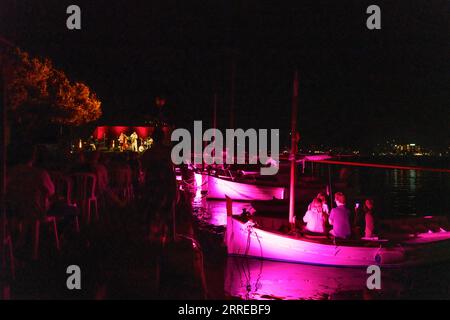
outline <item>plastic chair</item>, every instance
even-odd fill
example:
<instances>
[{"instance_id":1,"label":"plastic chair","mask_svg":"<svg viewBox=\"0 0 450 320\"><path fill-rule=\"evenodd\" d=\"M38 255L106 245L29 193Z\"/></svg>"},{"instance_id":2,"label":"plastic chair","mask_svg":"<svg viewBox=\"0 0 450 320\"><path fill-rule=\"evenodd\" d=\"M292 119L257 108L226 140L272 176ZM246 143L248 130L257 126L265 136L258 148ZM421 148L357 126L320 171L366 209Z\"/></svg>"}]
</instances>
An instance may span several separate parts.
<instances>
[{"instance_id":1,"label":"plastic chair","mask_svg":"<svg viewBox=\"0 0 450 320\"><path fill-rule=\"evenodd\" d=\"M42 219L44 220L38 219L37 218L34 222L33 229L33 260L37 260L39 258L40 236L40 231L41 223L43 222L52 226L53 231L55 238L55 244L57 251L60 251L60 245L58 228L57 223L57 217L55 216L47 216Z\"/></svg>"},{"instance_id":2,"label":"plastic chair","mask_svg":"<svg viewBox=\"0 0 450 320\"><path fill-rule=\"evenodd\" d=\"M73 187L72 198L74 203L76 203L79 208L81 208L83 216L87 216L87 224L90 224L91 219L92 205L94 205L96 219L99 220L98 209L98 203L96 193L97 179L95 174L87 173L76 173L71 176L73 180Z\"/></svg>"},{"instance_id":3,"label":"plastic chair","mask_svg":"<svg viewBox=\"0 0 450 320\"><path fill-rule=\"evenodd\" d=\"M50 175L55 187L55 193L54 198L58 201L64 203L68 206L77 207L77 204L72 201L73 183L71 178L61 173L57 172L51 172ZM78 215L74 215L74 220L75 228L76 232L80 232L79 218Z\"/></svg>"},{"instance_id":4,"label":"plastic chair","mask_svg":"<svg viewBox=\"0 0 450 320\"><path fill-rule=\"evenodd\" d=\"M22 208L18 208L16 204L7 201L7 207L13 222L14 230L18 229L18 237L16 245L20 246L24 245L27 233L31 228L32 234L32 250L31 255L33 260L37 260L39 256L40 238L40 232L41 224L43 223L50 226L54 235L56 249L60 251L60 242L57 221L57 216L48 216L44 214L37 214L29 211L29 209ZM8 244L8 237L11 237L8 222L6 222L6 227L2 227L6 236L1 236Z\"/></svg>"},{"instance_id":5,"label":"plastic chair","mask_svg":"<svg viewBox=\"0 0 450 320\"><path fill-rule=\"evenodd\" d=\"M55 193L54 198L59 201L63 201L67 203L69 205L73 204L72 201L72 194L73 184L71 179L63 174L59 172L52 172L51 171L50 176L55 187Z\"/></svg>"},{"instance_id":6,"label":"plastic chair","mask_svg":"<svg viewBox=\"0 0 450 320\"><path fill-rule=\"evenodd\" d=\"M120 168L122 169L117 169L113 171L111 182L112 188L118 196L122 198L125 202L129 203L134 197L134 192L132 182L132 173L130 169L124 168Z\"/></svg>"}]
</instances>

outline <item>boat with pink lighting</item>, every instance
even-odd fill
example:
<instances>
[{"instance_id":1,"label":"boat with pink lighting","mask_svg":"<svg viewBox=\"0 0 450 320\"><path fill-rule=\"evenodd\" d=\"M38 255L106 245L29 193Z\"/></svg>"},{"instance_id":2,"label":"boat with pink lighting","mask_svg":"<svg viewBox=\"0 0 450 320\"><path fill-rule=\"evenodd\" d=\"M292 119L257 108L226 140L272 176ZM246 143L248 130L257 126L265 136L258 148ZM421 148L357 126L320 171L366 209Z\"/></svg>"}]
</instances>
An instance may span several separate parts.
<instances>
[{"instance_id":1,"label":"boat with pink lighting","mask_svg":"<svg viewBox=\"0 0 450 320\"><path fill-rule=\"evenodd\" d=\"M441 216L405 217L380 220L380 229L384 230L381 238L360 239L350 240L337 239L324 235L312 235L299 230L295 218L295 211L290 207L305 209L308 199L295 196L293 200L252 201L252 207L257 210L255 215L237 215L233 212L231 198L227 199L227 227L225 240L228 254L233 255L288 262L331 266L354 267L366 267L370 265L378 265L388 267L399 267L438 263L443 261L450 260L450 225L447 219ZM319 162L331 165L339 165L423 171L449 172L449 169L442 169L348 162L325 160Z\"/></svg>"},{"instance_id":2,"label":"boat with pink lighting","mask_svg":"<svg viewBox=\"0 0 450 320\"><path fill-rule=\"evenodd\" d=\"M272 219L266 219L256 216L249 218L231 214L231 203L228 208L226 236L225 240L228 254L233 255L288 262L318 265L349 267L366 267L370 265L378 265L388 267L398 267L434 263L450 259L450 233L442 228L434 231L405 235L388 239L352 240L341 240L329 238L325 236L315 236L303 234L289 234L278 231L283 222Z\"/></svg>"},{"instance_id":3,"label":"boat with pink lighting","mask_svg":"<svg viewBox=\"0 0 450 320\"><path fill-rule=\"evenodd\" d=\"M195 177L196 187L201 189L208 199L225 200L227 195L235 201L253 201L276 200L287 199L289 184L289 178L288 167L285 162L280 162L280 168L278 174L273 176L267 176L259 175L259 167L243 166L238 166L227 169L219 168L212 168L203 171L195 168ZM296 196L299 198L307 199L326 189L326 184L316 177L304 176L299 176L298 186L296 190ZM297 161L298 166L304 163L303 157ZM311 159L307 161L316 161ZM326 156L327 159L331 157Z\"/></svg>"},{"instance_id":4,"label":"boat with pink lighting","mask_svg":"<svg viewBox=\"0 0 450 320\"><path fill-rule=\"evenodd\" d=\"M273 186L254 183L234 181L233 179L222 176L216 176L207 174L195 173L195 178L197 183L197 187L206 193L206 197L209 199L225 199L226 195L230 195L235 199L239 201L263 200L280 199L284 199L285 188L281 186Z\"/></svg>"}]
</instances>

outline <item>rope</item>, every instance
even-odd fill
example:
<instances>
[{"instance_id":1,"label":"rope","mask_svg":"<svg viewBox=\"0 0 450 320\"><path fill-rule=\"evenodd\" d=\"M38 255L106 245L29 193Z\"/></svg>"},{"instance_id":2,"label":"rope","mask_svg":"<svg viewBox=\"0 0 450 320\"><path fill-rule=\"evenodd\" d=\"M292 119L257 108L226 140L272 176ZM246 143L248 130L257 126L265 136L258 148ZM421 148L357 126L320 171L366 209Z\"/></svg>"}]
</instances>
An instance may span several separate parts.
<instances>
[{"instance_id":1,"label":"rope","mask_svg":"<svg viewBox=\"0 0 450 320\"><path fill-rule=\"evenodd\" d=\"M368 163L352 162L343 161L323 160L305 160L308 161L318 163L338 165L351 166L361 167L378 168L392 169L411 170L423 171L438 172L450 173L450 169L436 168L423 167L417 166L404 166L385 164Z\"/></svg>"}]
</instances>

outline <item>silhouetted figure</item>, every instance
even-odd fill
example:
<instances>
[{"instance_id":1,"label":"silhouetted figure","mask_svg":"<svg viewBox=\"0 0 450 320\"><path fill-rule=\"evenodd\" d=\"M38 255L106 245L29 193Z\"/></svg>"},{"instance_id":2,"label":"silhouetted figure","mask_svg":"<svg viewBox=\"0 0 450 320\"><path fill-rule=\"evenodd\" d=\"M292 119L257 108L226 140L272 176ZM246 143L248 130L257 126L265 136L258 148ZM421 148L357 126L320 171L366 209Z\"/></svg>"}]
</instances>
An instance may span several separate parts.
<instances>
[{"instance_id":1,"label":"silhouetted figure","mask_svg":"<svg viewBox=\"0 0 450 320\"><path fill-rule=\"evenodd\" d=\"M374 201L371 199L367 199L364 204L363 212L364 212L365 229L365 233L364 233L366 238L370 238L374 237L375 224L374 211Z\"/></svg>"},{"instance_id":2,"label":"silhouetted figure","mask_svg":"<svg viewBox=\"0 0 450 320\"><path fill-rule=\"evenodd\" d=\"M26 218L30 217L34 219L44 217L50 206L50 197L55 193L55 187L48 173L45 169L41 169L34 166L36 155L36 150L34 146L24 146L21 152L19 164L13 167L8 170L7 185L7 200L12 207L15 215L21 218Z\"/></svg>"},{"instance_id":3,"label":"silhouetted figure","mask_svg":"<svg viewBox=\"0 0 450 320\"><path fill-rule=\"evenodd\" d=\"M171 163L171 148L163 144L164 134L160 128L156 128L153 137L153 142L151 148L147 149L144 153L142 157L142 164L144 171L151 170L153 163L161 163L159 162Z\"/></svg>"}]
</instances>

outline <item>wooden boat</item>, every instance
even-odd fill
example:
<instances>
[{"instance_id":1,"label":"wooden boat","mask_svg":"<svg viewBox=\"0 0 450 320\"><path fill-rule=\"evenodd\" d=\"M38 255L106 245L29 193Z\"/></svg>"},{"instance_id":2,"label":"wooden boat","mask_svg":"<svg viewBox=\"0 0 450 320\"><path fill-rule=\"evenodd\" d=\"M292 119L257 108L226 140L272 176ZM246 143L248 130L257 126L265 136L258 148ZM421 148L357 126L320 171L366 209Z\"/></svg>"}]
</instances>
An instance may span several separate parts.
<instances>
[{"instance_id":1,"label":"wooden boat","mask_svg":"<svg viewBox=\"0 0 450 320\"><path fill-rule=\"evenodd\" d=\"M324 236L289 235L257 225L254 219L249 220L239 216L233 216L231 210L231 204L227 204L227 229L225 238L228 254L272 260L307 264L350 267L366 267L370 265L377 265L389 267L397 267L430 263L450 259L450 232L443 230L436 232L425 232L393 241L387 240L345 240L329 239Z\"/></svg>"},{"instance_id":2,"label":"wooden boat","mask_svg":"<svg viewBox=\"0 0 450 320\"><path fill-rule=\"evenodd\" d=\"M355 267L366 267L370 265L378 265L390 267L400 267L442 261L450 258L450 232L443 229L413 234L409 237L402 237L393 239L347 240L330 239L324 236L317 236L313 237L302 234L289 234L279 232L280 228L273 227L276 223L272 220L272 228L257 223L256 219L247 215L243 216L233 216L231 197L228 193L227 202L227 226L225 240L228 254L235 255L288 262L332 266ZM298 75L295 71L294 76L291 124L291 150L289 156L290 163L289 188L289 206L287 211L283 211L279 213L285 217L289 216L288 225L294 230L295 225L296 185L297 176L296 169L297 139L299 135L297 131L298 87ZM348 166L358 166L390 168L399 169L399 167L391 165L369 164L335 161L313 158L304 160L327 164L344 164ZM415 170L425 170L445 172L450 172L450 170L430 169L411 167L401 167L400 169Z\"/></svg>"},{"instance_id":3,"label":"wooden boat","mask_svg":"<svg viewBox=\"0 0 450 320\"><path fill-rule=\"evenodd\" d=\"M273 186L265 184L261 184L255 183L234 181L225 177L218 177L206 174L195 173L195 178L197 187L202 189L202 192L206 193L206 197L210 199L225 199L226 195L233 197L233 199L240 201L263 200L282 199L284 198L285 188L280 186Z\"/></svg>"},{"instance_id":4,"label":"wooden boat","mask_svg":"<svg viewBox=\"0 0 450 320\"><path fill-rule=\"evenodd\" d=\"M226 176L216 176L207 174L195 173L196 182L197 187L201 187L202 191L208 199L218 199L225 200L227 195L233 197L233 200L242 201L263 201L274 200L277 204L279 200L287 199L288 188L282 184L268 180L258 179L254 180L246 179L232 179ZM296 197L304 199L312 199L320 192L326 189L325 184L313 183L301 184L296 190ZM264 205L270 205L268 202Z\"/></svg>"}]
</instances>

